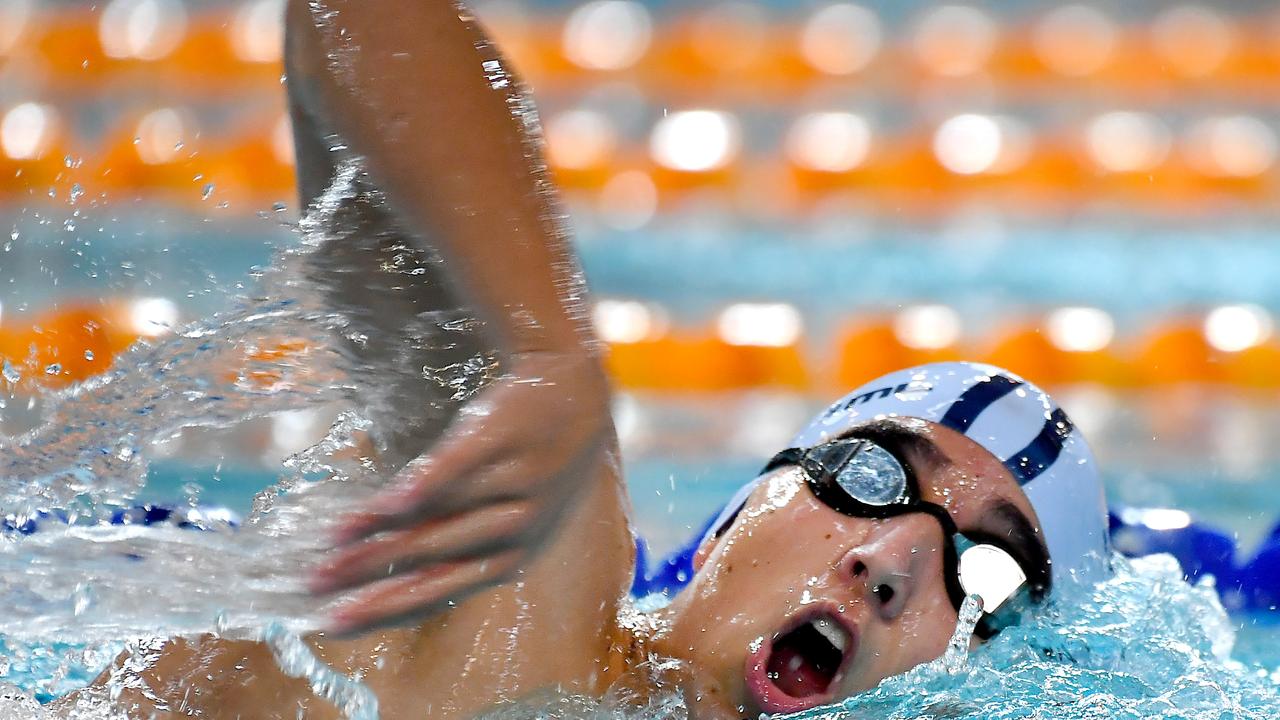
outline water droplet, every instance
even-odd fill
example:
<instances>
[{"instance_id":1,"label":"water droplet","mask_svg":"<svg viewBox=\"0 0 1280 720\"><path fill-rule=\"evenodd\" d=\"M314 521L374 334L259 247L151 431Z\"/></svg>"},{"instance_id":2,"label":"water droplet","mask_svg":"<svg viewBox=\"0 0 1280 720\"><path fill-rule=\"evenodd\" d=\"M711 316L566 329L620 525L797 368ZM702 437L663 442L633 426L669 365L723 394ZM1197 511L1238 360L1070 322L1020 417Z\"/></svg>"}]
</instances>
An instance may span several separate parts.
<instances>
[{"instance_id":1,"label":"water droplet","mask_svg":"<svg viewBox=\"0 0 1280 720\"><path fill-rule=\"evenodd\" d=\"M85 350L84 354L85 360L92 361L96 358L92 350Z\"/></svg>"},{"instance_id":2,"label":"water droplet","mask_svg":"<svg viewBox=\"0 0 1280 720\"><path fill-rule=\"evenodd\" d=\"M94 598L91 587L86 583L81 583L76 586L73 595L73 614L78 617L82 615L92 606Z\"/></svg>"},{"instance_id":3,"label":"water droplet","mask_svg":"<svg viewBox=\"0 0 1280 720\"><path fill-rule=\"evenodd\" d=\"M12 365L8 360L5 360L3 364L2 373L5 380L12 384L18 383L21 379L21 375L17 368Z\"/></svg>"},{"instance_id":4,"label":"water droplet","mask_svg":"<svg viewBox=\"0 0 1280 720\"><path fill-rule=\"evenodd\" d=\"M45 374L50 375L56 375L62 372L62 366L58 363L54 363L49 365L45 369Z\"/></svg>"},{"instance_id":5,"label":"water droplet","mask_svg":"<svg viewBox=\"0 0 1280 720\"><path fill-rule=\"evenodd\" d=\"M211 196L214 191L215 187L214 183L209 183L204 186L202 192L202 200L208 200Z\"/></svg>"}]
</instances>

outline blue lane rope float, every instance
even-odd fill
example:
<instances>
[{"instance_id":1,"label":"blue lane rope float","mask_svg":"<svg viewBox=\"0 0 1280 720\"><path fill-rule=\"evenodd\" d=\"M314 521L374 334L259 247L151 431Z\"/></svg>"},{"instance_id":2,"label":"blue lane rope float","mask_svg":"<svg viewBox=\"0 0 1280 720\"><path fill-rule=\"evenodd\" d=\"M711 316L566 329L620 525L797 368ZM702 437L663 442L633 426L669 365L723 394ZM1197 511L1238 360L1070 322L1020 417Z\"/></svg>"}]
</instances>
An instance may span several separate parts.
<instances>
[{"instance_id":1,"label":"blue lane rope float","mask_svg":"<svg viewBox=\"0 0 1280 720\"><path fill-rule=\"evenodd\" d=\"M236 513L224 508L212 506L178 507L156 504L141 505L114 509L106 519L93 521L73 517L64 510L40 510L28 515L8 515L0 520L0 535L31 535L50 525L97 524L118 526L133 525L149 526L170 525L184 529L201 530L233 529L239 526L240 520Z\"/></svg>"},{"instance_id":2,"label":"blue lane rope float","mask_svg":"<svg viewBox=\"0 0 1280 720\"><path fill-rule=\"evenodd\" d=\"M1239 557L1236 540L1228 532L1191 520L1187 514L1179 511L1126 508L1110 512L1110 533L1114 549L1131 558L1166 552L1178 560L1187 579L1194 583L1211 576L1226 608L1233 611L1280 613L1280 521L1273 527L1257 551L1247 558ZM714 516L683 546L651 564L647 545L642 538L637 538L637 569L631 592L636 597L659 595L673 596L689 582L694 573L693 559L699 542L714 520Z\"/></svg>"}]
</instances>

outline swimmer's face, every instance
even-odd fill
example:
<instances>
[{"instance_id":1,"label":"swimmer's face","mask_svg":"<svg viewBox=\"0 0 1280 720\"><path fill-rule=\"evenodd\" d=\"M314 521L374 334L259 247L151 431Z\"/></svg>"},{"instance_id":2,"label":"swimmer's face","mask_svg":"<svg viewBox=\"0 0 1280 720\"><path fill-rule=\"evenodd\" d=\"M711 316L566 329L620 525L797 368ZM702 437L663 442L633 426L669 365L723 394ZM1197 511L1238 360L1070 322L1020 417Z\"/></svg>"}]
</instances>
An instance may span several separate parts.
<instances>
[{"instance_id":1,"label":"swimmer's face","mask_svg":"<svg viewBox=\"0 0 1280 720\"><path fill-rule=\"evenodd\" d=\"M760 713L792 712L837 701L874 687L882 680L942 655L958 619L944 580L945 541L939 521L921 512L880 520L847 517L816 500L798 467L783 467L770 473L754 492L729 530L699 550L700 567L689 586L671 603L672 630L663 638L664 650L690 662L694 686L688 689L691 708L698 717L755 717ZM1047 583L1047 555L1034 512L1014 478L994 456L965 436L935 424L908 418L867 425L848 434L872 438L911 465L923 496L944 506L963 533L1003 539L1034 582Z\"/></svg>"}]
</instances>

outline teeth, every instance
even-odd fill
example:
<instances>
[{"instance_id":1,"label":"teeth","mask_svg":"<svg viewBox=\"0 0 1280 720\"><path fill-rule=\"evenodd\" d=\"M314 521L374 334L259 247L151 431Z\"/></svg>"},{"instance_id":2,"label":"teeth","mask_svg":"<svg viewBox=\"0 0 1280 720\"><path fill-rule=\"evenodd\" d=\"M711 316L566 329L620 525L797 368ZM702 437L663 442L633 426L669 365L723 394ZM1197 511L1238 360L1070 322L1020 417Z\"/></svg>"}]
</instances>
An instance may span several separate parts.
<instances>
[{"instance_id":1,"label":"teeth","mask_svg":"<svg viewBox=\"0 0 1280 720\"><path fill-rule=\"evenodd\" d=\"M848 639L844 630L835 623L825 619L817 619L810 621L811 626L834 646L841 654L845 651Z\"/></svg>"}]
</instances>

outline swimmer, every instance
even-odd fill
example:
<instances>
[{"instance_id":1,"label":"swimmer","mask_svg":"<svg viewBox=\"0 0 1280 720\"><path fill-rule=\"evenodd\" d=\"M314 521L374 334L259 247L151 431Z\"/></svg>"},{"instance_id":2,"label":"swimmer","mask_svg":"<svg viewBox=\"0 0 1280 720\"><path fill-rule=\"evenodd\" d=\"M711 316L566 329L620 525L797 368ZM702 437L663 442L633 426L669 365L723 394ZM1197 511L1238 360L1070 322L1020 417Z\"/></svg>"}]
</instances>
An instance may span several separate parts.
<instances>
[{"instance_id":1,"label":"swimmer","mask_svg":"<svg viewBox=\"0 0 1280 720\"><path fill-rule=\"evenodd\" d=\"M1039 389L993 367L959 363L909 369L869 383L822 413L732 499L697 548L693 580L662 609L641 615L628 600L635 551L599 348L587 321L586 296L541 159L535 117L518 79L465 10L447 0L289 0L287 68L303 203L316 208L345 165L358 166L357 200L328 220L337 295L373 333L350 351L378 361L395 355L376 334L435 303L472 308L499 360L493 383L441 413L413 411L436 403L440 390L393 388L386 395L414 421L384 424L379 461L399 471L389 489L343 523L329 561L315 572L312 590L340 601L330 629L306 639L321 659L376 691L382 718L464 718L547 691L596 696L622 686L642 698L654 685L655 658L680 661L670 678L695 718L728 719L794 711L838 701L940 655L956 627L959 603L970 593L985 598L980 634L987 637L1035 606L1068 577L1100 574L1107 549L1102 491L1088 447L1059 408ZM116 707L130 717L329 718L338 715L301 680L285 676L263 644L207 637L169 641L158 653L133 662ZM380 270L367 257L427 246L440 255L447 277L427 276L419 299L402 308L378 291ZM372 238L383 244L364 256L350 249Z\"/></svg>"}]
</instances>

